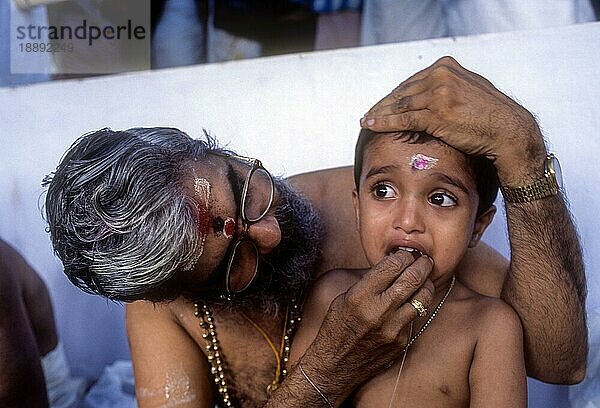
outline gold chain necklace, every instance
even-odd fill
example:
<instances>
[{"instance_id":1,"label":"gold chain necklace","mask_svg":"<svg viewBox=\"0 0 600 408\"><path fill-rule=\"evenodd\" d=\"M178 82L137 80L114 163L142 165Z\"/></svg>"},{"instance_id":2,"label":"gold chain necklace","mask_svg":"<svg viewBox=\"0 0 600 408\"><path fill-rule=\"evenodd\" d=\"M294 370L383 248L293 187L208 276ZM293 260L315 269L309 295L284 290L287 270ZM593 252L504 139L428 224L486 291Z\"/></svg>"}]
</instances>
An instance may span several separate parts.
<instances>
[{"instance_id":1,"label":"gold chain necklace","mask_svg":"<svg viewBox=\"0 0 600 408\"><path fill-rule=\"evenodd\" d=\"M434 319L444 303L448 297L454 286L455 282L455 275L453 275L452 280L445 294L439 304L438 304L429 318L416 335L410 339L405 348L405 350L409 348L431 323Z\"/></svg>"},{"instance_id":2,"label":"gold chain necklace","mask_svg":"<svg viewBox=\"0 0 600 408\"><path fill-rule=\"evenodd\" d=\"M432 314L423 326L415 336L411 337L409 341L403 350L403 354L401 362L395 383L389 403L388 408L391 408L396 395L397 390L401 373L403 369L408 350L408 349L425 330L432 322L444 303L448 297L454 286L455 282L455 275L453 275L452 280L445 294L441 300L432 313ZM410 322L409 338L412 334L414 320Z\"/></svg>"},{"instance_id":3,"label":"gold chain necklace","mask_svg":"<svg viewBox=\"0 0 600 408\"><path fill-rule=\"evenodd\" d=\"M282 370L282 358L284 358L286 363L289 358L289 336L286 334L287 322L289 318L290 309L288 304L286 311L285 317L281 342L279 352L274 343L262 327L255 322L243 312L240 312L244 318L253 325L253 326L263 337L269 346L276 360L276 367L275 376L271 384L267 386L267 392L269 395L279 387Z\"/></svg>"},{"instance_id":4,"label":"gold chain necklace","mask_svg":"<svg viewBox=\"0 0 600 408\"><path fill-rule=\"evenodd\" d=\"M193 304L195 309L194 314L200 321L200 326L203 330L202 336L206 343L205 348L207 352L207 358L211 366L211 374L213 375L215 384L225 406L230 407L234 407L229 391L229 387L227 379L227 368L217 336L216 328L213 315L208 305L196 303ZM263 330L255 323L244 314L243 314L265 338L274 353L277 363L277 367L274 380L267 388L268 393L273 392L283 380L287 374L287 364L289 360L290 346L297 325L301 319L298 306L295 300L291 299L286 309L286 316L280 352L278 353L273 343Z\"/></svg>"}]
</instances>

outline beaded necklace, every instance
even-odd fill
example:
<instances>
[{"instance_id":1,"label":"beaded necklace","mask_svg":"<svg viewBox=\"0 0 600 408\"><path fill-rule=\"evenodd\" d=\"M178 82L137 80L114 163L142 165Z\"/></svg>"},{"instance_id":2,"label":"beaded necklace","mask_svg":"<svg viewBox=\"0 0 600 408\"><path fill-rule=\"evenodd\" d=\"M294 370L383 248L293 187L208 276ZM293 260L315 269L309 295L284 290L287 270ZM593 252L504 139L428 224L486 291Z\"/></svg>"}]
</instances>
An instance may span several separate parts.
<instances>
[{"instance_id":1,"label":"beaded necklace","mask_svg":"<svg viewBox=\"0 0 600 408\"><path fill-rule=\"evenodd\" d=\"M208 305L196 302L194 305L194 314L200 321L200 326L203 330L202 336L205 341L205 348L207 352L207 358L211 366L211 373L213 376L215 384L225 407L234 407L230 392L227 377L227 366L218 339L213 315ZM262 328L252 321L244 313L243 316L248 319L267 341L272 349L276 358L277 366L274 380L267 388L267 392L270 393L276 389L283 380L287 374L287 364L289 360L290 346L297 325L301 319L299 309L296 301L291 299L286 309L286 316L280 352L278 353L274 346Z\"/></svg>"}]
</instances>

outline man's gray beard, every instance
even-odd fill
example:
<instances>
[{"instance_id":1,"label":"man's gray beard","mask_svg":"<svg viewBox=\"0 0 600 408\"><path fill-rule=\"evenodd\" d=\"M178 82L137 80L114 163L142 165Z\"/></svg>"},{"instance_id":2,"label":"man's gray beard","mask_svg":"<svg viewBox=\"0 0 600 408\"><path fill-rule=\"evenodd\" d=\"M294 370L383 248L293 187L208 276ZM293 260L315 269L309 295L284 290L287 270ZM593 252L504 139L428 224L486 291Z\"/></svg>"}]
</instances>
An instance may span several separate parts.
<instances>
[{"instance_id":1,"label":"man's gray beard","mask_svg":"<svg viewBox=\"0 0 600 408\"><path fill-rule=\"evenodd\" d=\"M308 284L320 254L320 243L323 233L323 229L318 212L306 198L292 188L287 180L280 178L274 178L275 188L279 194L274 213L281 231L281 243L269 253L261 257L257 276L249 287L241 293L235 295L232 300L224 301L215 297L213 293L203 296L205 301L210 304L219 304L237 310L249 308L273 315L277 314L282 306L286 305L289 300L293 298L299 300ZM221 265L216 271L216 275L225 276L220 272L225 265Z\"/></svg>"}]
</instances>

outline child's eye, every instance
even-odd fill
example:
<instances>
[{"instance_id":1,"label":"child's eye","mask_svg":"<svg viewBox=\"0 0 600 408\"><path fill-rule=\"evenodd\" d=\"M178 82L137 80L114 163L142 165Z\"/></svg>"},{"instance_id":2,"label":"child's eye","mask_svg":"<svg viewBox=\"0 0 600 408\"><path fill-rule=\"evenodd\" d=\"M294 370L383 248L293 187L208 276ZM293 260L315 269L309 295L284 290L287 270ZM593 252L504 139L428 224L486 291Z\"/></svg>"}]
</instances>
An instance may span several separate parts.
<instances>
[{"instance_id":1,"label":"child's eye","mask_svg":"<svg viewBox=\"0 0 600 408\"><path fill-rule=\"evenodd\" d=\"M439 192L431 195L428 200L432 204L442 207L449 207L456 206L457 204L457 200L452 196L446 193Z\"/></svg>"},{"instance_id":2,"label":"child's eye","mask_svg":"<svg viewBox=\"0 0 600 408\"><path fill-rule=\"evenodd\" d=\"M395 193L394 189L390 186L385 184L379 183L374 186L372 190L374 194L377 198L392 198L395 194Z\"/></svg>"}]
</instances>

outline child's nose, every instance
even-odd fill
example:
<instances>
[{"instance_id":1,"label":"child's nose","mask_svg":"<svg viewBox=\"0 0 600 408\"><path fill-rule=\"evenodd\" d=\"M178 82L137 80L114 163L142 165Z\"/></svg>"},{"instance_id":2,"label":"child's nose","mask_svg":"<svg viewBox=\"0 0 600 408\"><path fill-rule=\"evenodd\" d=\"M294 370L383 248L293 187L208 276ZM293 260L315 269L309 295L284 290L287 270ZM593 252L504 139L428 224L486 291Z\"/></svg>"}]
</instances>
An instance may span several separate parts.
<instances>
[{"instance_id":1,"label":"child's nose","mask_svg":"<svg viewBox=\"0 0 600 408\"><path fill-rule=\"evenodd\" d=\"M407 234L415 233L424 231L424 224L421 212L421 208L416 201L417 200L398 200L398 204L394 210L395 214L394 227L402 229Z\"/></svg>"}]
</instances>

